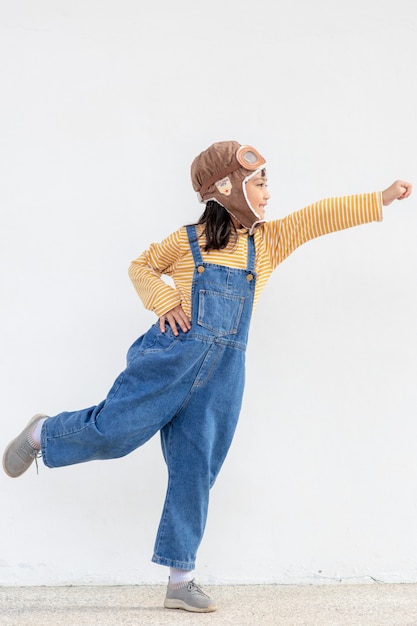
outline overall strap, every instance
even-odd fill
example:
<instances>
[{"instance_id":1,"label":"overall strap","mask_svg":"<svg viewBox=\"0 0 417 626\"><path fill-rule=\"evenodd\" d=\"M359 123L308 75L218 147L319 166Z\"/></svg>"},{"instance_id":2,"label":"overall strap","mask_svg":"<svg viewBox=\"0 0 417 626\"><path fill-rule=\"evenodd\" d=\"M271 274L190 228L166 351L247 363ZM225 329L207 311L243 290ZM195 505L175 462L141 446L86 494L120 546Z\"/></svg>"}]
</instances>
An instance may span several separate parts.
<instances>
[{"instance_id":1,"label":"overall strap","mask_svg":"<svg viewBox=\"0 0 417 626\"><path fill-rule=\"evenodd\" d=\"M203 264L203 260L197 236L196 229L194 225L187 225L186 228L189 242L191 250L193 255L194 261L196 266Z\"/></svg>"},{"instance_id":2,"label":"overall strap","mask_svg":"<svg viewBox=\"0 0 417 626\"><path fill-rule=\"evenodd\" d=\"M247 254L247 271L254 273L255 271L255 262L256 252L255 247L254 236L252 235L248 235Z\"/></svg>"}]
</instances>

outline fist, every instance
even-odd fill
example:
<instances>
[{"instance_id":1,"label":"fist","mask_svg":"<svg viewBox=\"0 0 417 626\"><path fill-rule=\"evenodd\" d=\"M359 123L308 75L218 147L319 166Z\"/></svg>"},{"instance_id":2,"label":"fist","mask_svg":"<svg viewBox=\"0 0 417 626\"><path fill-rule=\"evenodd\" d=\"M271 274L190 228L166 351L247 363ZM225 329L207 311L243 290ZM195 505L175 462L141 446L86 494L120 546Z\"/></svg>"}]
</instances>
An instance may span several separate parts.
<instances>
[{"instance_id":1,"label":"fist","mask_svg":"<svg viewBox=\"0 0 417 626\"><path fill-rule=\"evenodd\" d=\"M412 191L412 187L411 183L401 180L397 180L389 187L382 192L383 205L386 206L390 204L395 200L401 200L409 197Z\"/></svg>"}]
</instances>

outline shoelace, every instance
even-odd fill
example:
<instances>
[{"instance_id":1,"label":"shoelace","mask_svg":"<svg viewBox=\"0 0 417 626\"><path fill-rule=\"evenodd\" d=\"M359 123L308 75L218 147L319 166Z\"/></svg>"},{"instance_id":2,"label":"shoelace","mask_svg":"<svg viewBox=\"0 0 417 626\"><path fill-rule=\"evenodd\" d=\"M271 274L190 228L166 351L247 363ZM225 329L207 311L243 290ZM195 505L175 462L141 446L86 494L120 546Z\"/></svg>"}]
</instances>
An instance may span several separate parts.
<instances>
[{"instance_id":1,"label":"shoelace","mask_svg":"<svg viewBox=\"0 0 417 626\"><path fill-rule=\"evenodd\" d=\"M190 592L191 591L195 590L196 591L203 595L203 596L208 597L199 586L195 583L194 579L193 579L188 583L187 588Z\"/></svg>"},{"instance_id":2,"label":"shoelace","mask_svg":"<svg viewBox=\"0 0 417 626\"><path fill-rule=\"evenodd\" d=\"M34 458L35 462L37 475L39 475L38 457L39 458L43 457L41 451L37 449L33 439L33 428L32 430L28 437L28 442L30 446L31 446L33 450L32 454Z\"/></svg>"},{"instance_id":3,"label":"shoelace","mask_svg":"<svg viewBox=\"0 0 417 626\"><path fill-rule=\"evenodd\" d=\"M25 461L28 455L32 457L35 461L37 475L39 475L39 468L37 459L42 457L41 451L33 447L32 443L29 439L21 445L17 451L17 454ZM30 451L24 446L29 445L31 449Z\"/></svg>"},{"instance_id":4,"label":"shoelace","mask_svg":"<svg viewBox=\"0 0 417 626\"><path fill-rule=\"evenodd\" d=\"M34 457L36 468L37 475L39 475L39 469L38 462L38 458L41 458L42 456L41 452L40 451L36 453Z\"/></svg>"}]
</instances>

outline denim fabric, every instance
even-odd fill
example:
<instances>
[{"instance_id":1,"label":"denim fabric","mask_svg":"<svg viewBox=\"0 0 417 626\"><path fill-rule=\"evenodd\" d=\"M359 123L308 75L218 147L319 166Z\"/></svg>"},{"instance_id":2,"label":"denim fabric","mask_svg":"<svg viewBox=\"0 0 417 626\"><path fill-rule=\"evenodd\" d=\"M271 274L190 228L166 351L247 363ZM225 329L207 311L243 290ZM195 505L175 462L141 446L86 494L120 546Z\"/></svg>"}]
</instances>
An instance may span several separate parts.
<instances>
[{"instance_id":1,"label":"denim fabric","mask_svg":"<svg viewBox=\"0 0 417 626\"><path fill-rule=\"evenodd\" d=\"M254 271L255 253L253 237L248 237L248 260L246 270L217 265L203 262L194 227L188 227L188 235L195 263L193 280L191 330L175 337L167 324L165 333L161 333L158 321L129 348L126 369L118 376L105 400L96 406L78 411L61 413L45 422L42 431L41 446L44 463L49 467L57 467L94 460L121 457L136 449L160 430L162 448L168 471L168 487L152 560L157 563L181 569L194 569L197 550L202 538L206 521L210 489L219 472L232 440L240 411L244 385L245 354L256 279Z\"/></svg>"}]
</instances>

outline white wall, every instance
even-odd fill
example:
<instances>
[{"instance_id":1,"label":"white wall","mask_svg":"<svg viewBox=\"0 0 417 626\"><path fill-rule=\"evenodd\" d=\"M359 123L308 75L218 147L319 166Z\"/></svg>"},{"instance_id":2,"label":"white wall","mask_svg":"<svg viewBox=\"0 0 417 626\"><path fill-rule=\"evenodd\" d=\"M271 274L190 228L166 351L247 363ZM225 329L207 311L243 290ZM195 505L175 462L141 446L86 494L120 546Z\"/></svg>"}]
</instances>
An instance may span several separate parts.
<instances>
[{"instance_id":1,"label":"white wall","mask_svg":"<svg viewBox=\"0 0 417 626\"><path fill-rule=\"evenodd\" d=\"M128 346L154 319L141 305L126 274L131 259L182 224L196 219L201 211L188 180L191 159L214 140L233 139L257 146L268 160L271 194L269 218L276 218L326 196L378 190L400 177L417 182L415 59L417 52L417 6L413 0L353 0L349 2L265 0L259 4L243 0L142 3L131 0L18 0L0 3L0 66L1 348L2 414L0 436L3 448L35 412L53 413L88 406L101 400L123 366ZM245 402L235 442L213 493L208 526L199 557L198 576L201 582L313 582L370 580L417 581L417 389L416 199L387 207L384 221L309 243L295 253L273 276L253 318ZM149 563L164 494L166 473L156 438L125 459L52 470L41 465L14 481L1 474L0 585L165 582L166 569Z\"/></svg>"}]
</instances>

